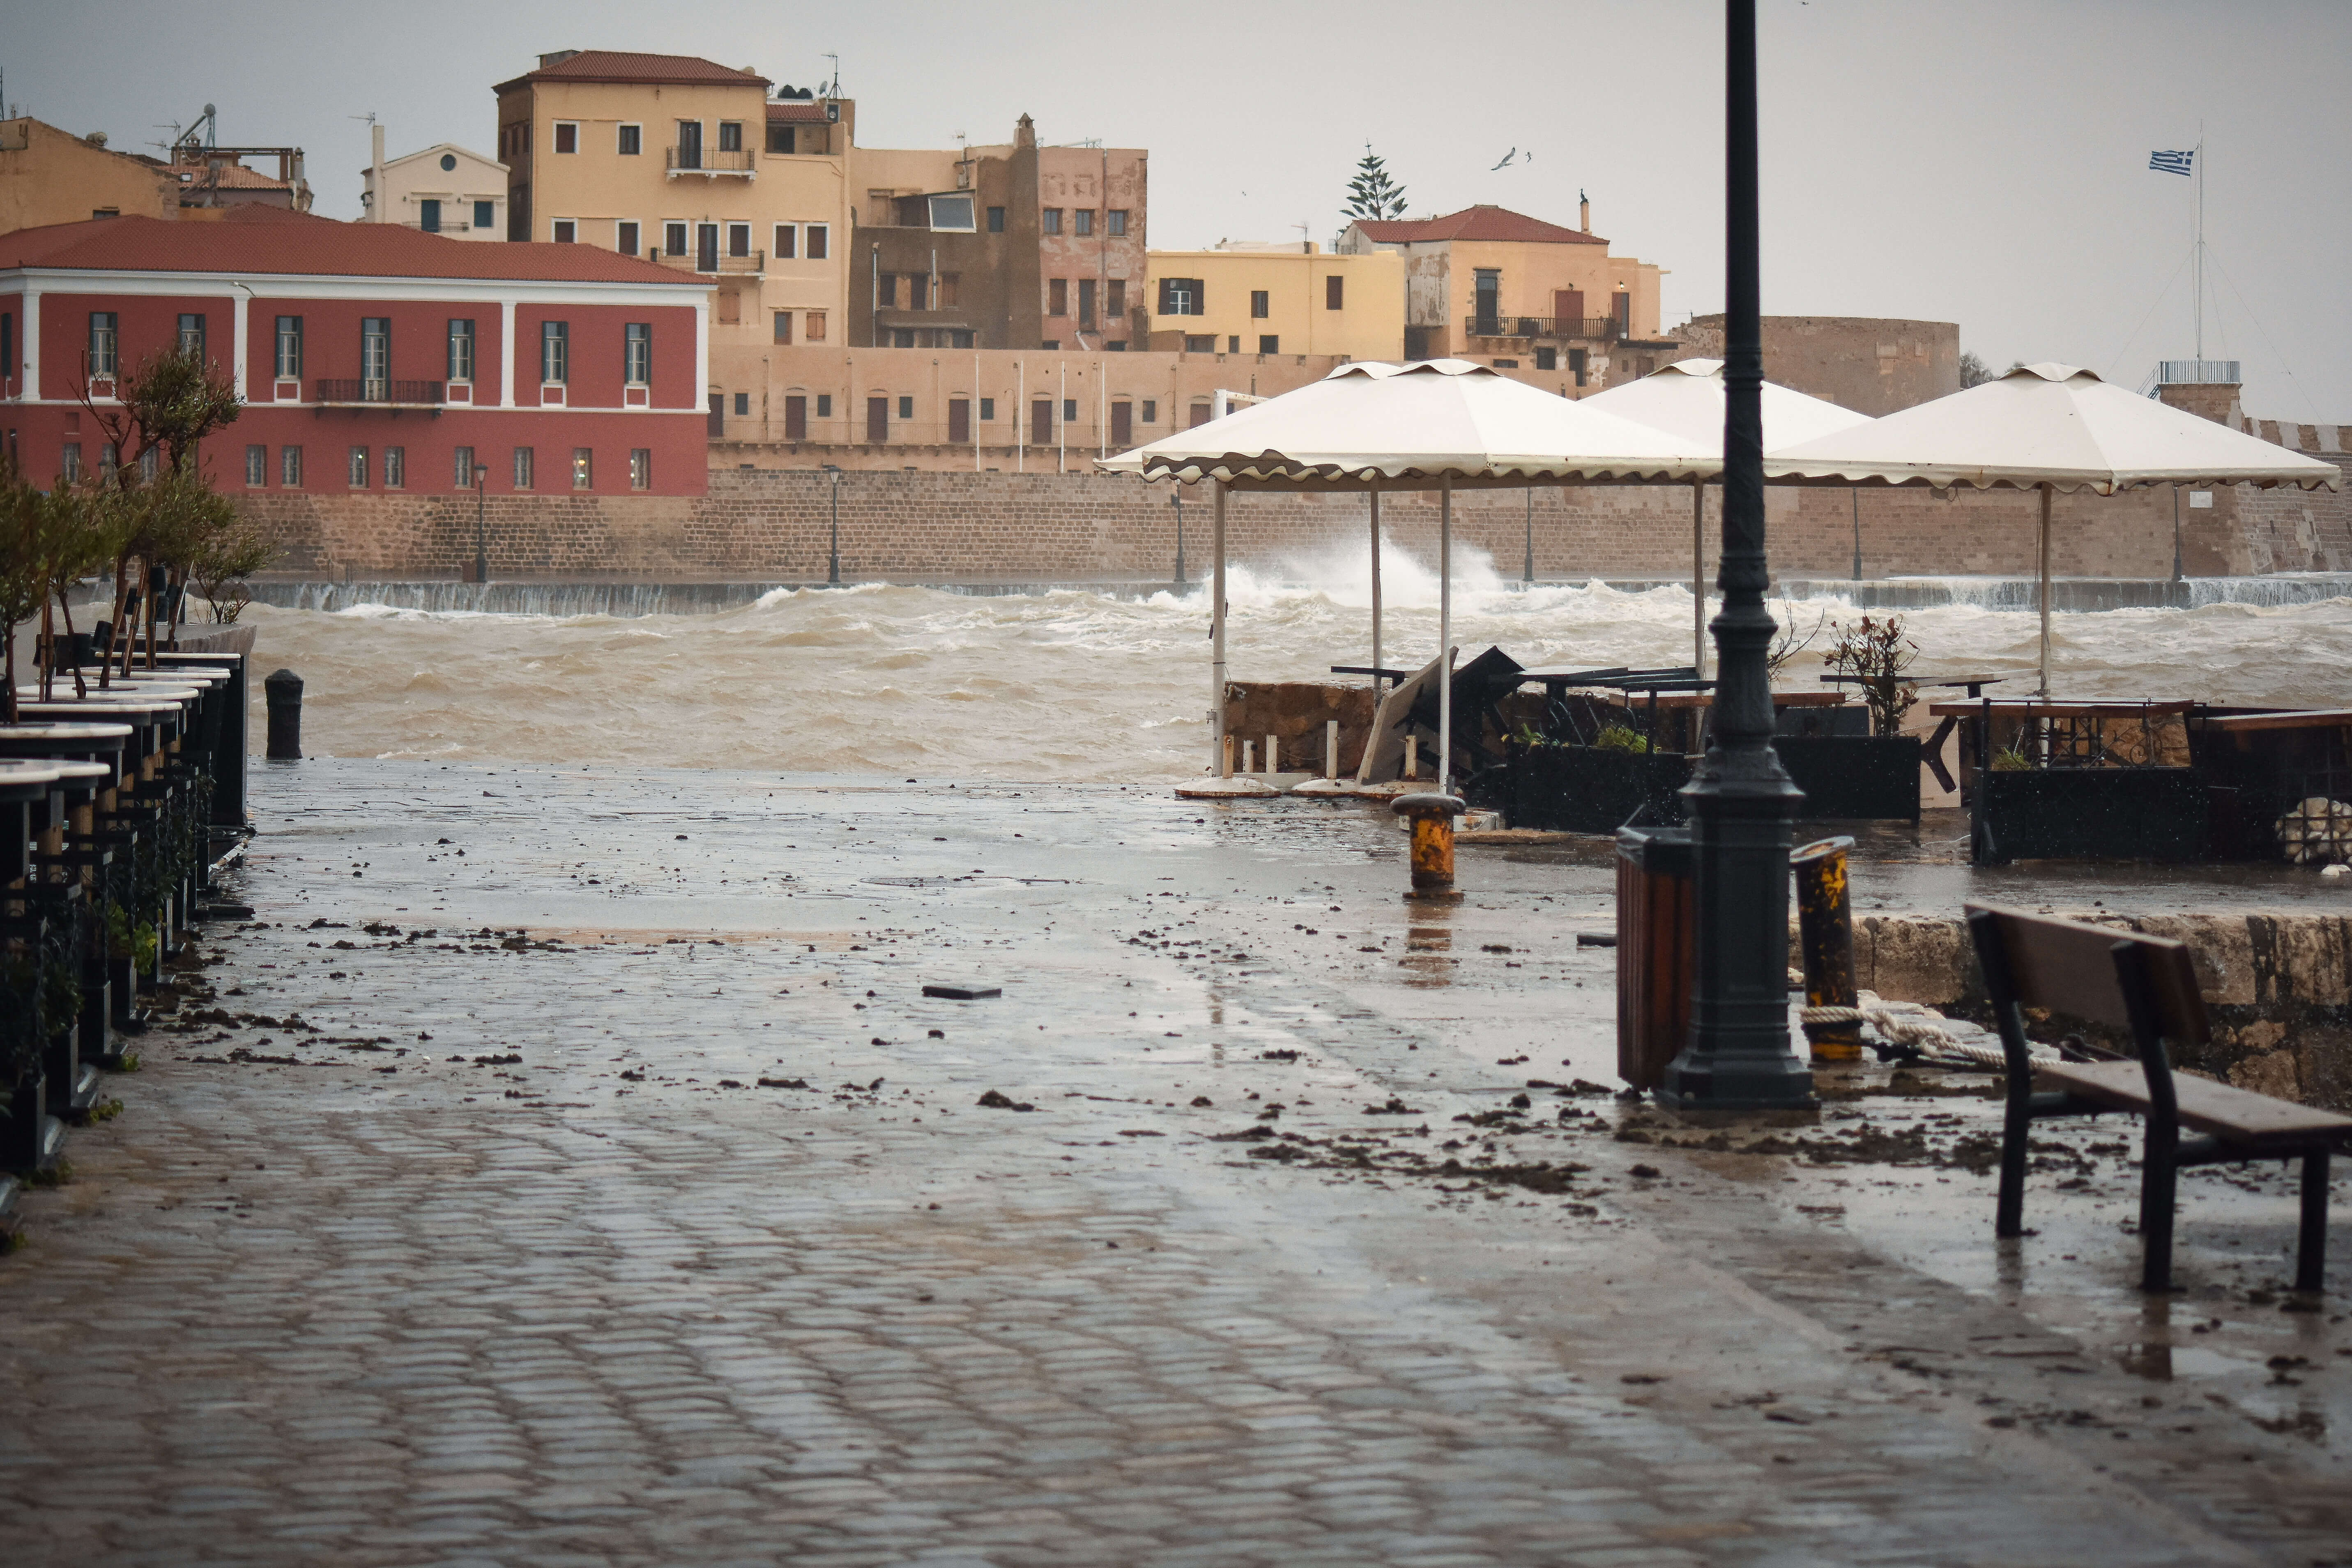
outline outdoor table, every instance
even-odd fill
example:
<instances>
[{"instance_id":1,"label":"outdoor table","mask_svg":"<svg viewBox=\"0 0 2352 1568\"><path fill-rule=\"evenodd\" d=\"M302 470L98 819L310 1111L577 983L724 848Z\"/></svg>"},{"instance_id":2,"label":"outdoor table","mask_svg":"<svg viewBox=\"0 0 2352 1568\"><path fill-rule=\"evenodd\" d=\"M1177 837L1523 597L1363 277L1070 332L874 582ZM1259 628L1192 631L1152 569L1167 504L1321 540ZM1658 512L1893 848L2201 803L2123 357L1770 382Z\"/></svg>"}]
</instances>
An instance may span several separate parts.
<instances>
[{"instance_id":1,"label":"outdoor table","mask_svg":"<svg viewBox=\"0 0 2352 1568\"><path fill-rule=\"evenodd\" d=\"M0 761L0 889L15 893L19 889L29 867L36 806L41 806L63 776L57 763L23 760Z\"/></svg>"}]
</instances>

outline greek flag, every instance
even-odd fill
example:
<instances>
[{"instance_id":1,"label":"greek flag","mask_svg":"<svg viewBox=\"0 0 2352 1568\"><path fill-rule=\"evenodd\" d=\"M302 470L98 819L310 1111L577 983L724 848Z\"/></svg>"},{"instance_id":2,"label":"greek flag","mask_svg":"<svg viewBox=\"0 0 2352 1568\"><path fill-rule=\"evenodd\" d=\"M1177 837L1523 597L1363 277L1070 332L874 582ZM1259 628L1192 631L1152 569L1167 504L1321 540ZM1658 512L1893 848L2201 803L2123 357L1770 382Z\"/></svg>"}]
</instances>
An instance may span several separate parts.
<instances>
[{"instance_id":1,"label":"greek flag","mask_svg":"<svg viewBox=\"0 0 2352 1568\"><path fill-rule=\"evenodd\" d=\"M2148 167L2152 171L2171 173L2184 176L2190 176L2195 150L2180 151L2152 151Z\"/></svg>"}]
</instances>

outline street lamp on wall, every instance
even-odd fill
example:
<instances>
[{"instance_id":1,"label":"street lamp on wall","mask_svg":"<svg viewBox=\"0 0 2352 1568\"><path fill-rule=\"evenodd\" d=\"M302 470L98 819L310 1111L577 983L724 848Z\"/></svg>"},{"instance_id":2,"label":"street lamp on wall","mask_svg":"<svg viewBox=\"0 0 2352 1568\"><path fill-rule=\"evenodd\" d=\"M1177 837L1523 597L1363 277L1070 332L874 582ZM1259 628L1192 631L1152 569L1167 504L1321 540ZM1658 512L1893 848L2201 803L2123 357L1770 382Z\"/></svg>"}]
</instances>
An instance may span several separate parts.
<instances>
[{"instance_id":1,"label":"street lamp on wall","mask_svg":"<svg viewBox=\"0 0 2352 1568\"><path fill-rule=\"evenodd\" d=\"M1174 576L1174 586L1180 590L1186 586L1183 540L1183 531L1181 491L1171 485L1170 499L1175 511L1176 545Z\"/></svg>"},{"instance_id":2,"label":"street lamp on wall","mask_svg":"<svg viewBox=\"0 0 2352 1568\"><path fill-rule=\"evenodd\" d=\"M838 549L838 515L840 482L843 471L836 464L823 465L831 477L832 485L828 572L828 585L838 585L840 581Z\"/></svg>"},{"instance_id":3,"label":"street lamp on wall","mask_svg":"<svg viewBox=\"0 0 2352 1568\"><path fill-rule=\"evenodd\" d=\"M478 497L477 518L477 557L475 566L475 581L479 584L487 584L486 516L486 492L487 467L478 463L474 468L473 479Z\"/></svg>"}]
</instances>

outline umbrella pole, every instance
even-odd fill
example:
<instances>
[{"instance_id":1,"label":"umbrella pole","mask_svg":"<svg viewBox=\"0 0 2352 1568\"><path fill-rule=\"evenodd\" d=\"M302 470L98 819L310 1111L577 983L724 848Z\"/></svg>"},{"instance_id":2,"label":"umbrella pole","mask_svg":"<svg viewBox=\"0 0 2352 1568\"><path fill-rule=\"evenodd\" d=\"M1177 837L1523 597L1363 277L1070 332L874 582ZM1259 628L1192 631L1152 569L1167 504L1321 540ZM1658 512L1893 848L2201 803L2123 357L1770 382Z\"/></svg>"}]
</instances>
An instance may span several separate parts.
<instances>
[{"instance_id":1,"label":"umbrella pole","mask_svg":"<svg viewBox=\"0 0 2352 1568\"><path fill-rule=\"evenodd\" d=\"M2051 570L2053 487L2046 482L2040 487L2039 551L2040 677L2040 696L2045 700L2049 698L2052 658L2052 576Z\"/></svg>"},{"instance_id":2,"label":"umbrella pole","mask_svg":"<svg viewBox=\"0 0 2352 1568\"><path fill-rule=\"evenodd\" d=\"M1441 657L1443 664L1439 699L1438 794L1450 795L1451 732L1451 680L1453 663L1450 621L1451 481L1450 475L1441 481Z\"/></svg>"},{"instance_id":3,"label":"umbrella pole","mask_svg":"<svg viewBox=\"0 0 2352 1568\"><path fill-rule=\"evenodd\" d=\"M1211 775L1221 773L1225 732L1224 699L1226 684L1226 486L1221 480L1214 485L1213 522L1213 579L1212 595L1213 684Z\"/></svg>"},{"instance_id":4,"label":"umbrella pole","mask_svg":"<svg viewBox=\"0 0 2352 1568\"><path fill-rule=\"evenodd\" d=\"M1694 669L1696 677L1703 679L1706 674L1706 595L1704 578L1704 479L1694 479L1693 512L1694 542L1692 590L1694 598Z\"/></svg>"},{"instance_id":5,"label":"umbrella pole","mask_svg":"<svg viewBox=\"0 0 2352 1568\"><path fill-rule=\"evenodd\" d=\"M1377 672L1381 667L1381 585L1380 493L1375 486L1370 492L1371 665L1375 672L1372 680L1376 700L1381 686L1381 679Z\"/></svg>"}]
</instances>

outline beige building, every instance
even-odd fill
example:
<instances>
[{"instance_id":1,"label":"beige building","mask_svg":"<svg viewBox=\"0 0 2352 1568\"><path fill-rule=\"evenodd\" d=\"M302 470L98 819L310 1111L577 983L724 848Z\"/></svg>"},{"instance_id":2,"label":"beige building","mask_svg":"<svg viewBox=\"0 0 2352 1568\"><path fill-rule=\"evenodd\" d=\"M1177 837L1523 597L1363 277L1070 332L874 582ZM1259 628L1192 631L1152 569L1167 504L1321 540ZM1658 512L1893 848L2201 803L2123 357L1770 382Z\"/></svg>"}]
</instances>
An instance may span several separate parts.
<instances>
[{"instance_id":1,"label":"beige building","mask_svg":"<svg viewBox=\"0 0 2352 1568\"><path fill-rule=\"evenodd\" d=\"M449 142L384 161L380 165L386 200L380 210L376 201L377 166L362 171L362 221L381 221L467 240L498 242L506 239L508 168L499 162Z\"/></svg>"},{"instance_id":2,"label":"beige building","mask_svg":"<svg viewBox=\"0 0 2352 1568\"><path fill-rule=\"evenodd\" d=\"M499 85L499 157L507 167L507 237L593 245L710 276L715 285L709 342L714 424L730 380L718 367L755 363L774 348L840 342L845 301L844 255L849 216L845 162L855 119L852 102L802 93L772 99L767 78L697 58L591 50L541 55L538 69Z\"/></svg>"},{"instance_id":3,"label":"beige building","mask_svg":"<svg viewBox=\"0 0 2352 1568\"><path fill-rule=\"evenodd\" d=\"M1406 263L1393 249L1371 249L1357 254L1323 254L1313 245L1227 242L1206 251L1150 251L1146 297L1151 349L1206 353L1331 356L1339 359L1394 360L1405 351Z\"/></svg>"},{"instance_id":4,"label":"beige building","mask_svg":"<svg viewBox=\"0 0 2352 1568\"><path fill-rule=\"evenodd\" d=\"M1614 375L1644 374L1673 356L1678 345L1659 342L1659 267L1611 254L1608 241L1589 232L1589 205L1581 210L1579 228L1568 228L1496 206L1480 205L1433 219L1353 222L1339 239L1339 249L1349 255L1387 252L1402 257L1406 271L1405 353L1408 358L1464 357L1503 368L1563 373L1572 394L1597 390Z\"/></svg>"},{"instance_id":5,"label":"beige building","mask_svg":"<svg viewBox=\"0 0 2352 1568\"><path fill-rule=\"evenodd\" d=\"M108 150L103 132L81 137L29 117L0 121L0 232L122 215L171 218L178 216L179 181L175 174L149 160Z\"/></svg>"}]
</instances>

